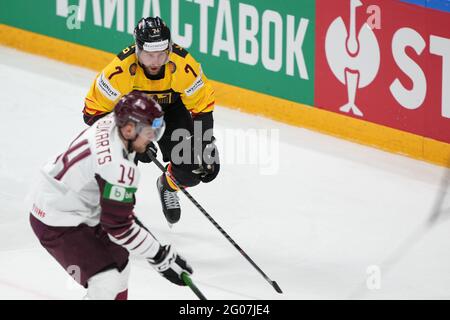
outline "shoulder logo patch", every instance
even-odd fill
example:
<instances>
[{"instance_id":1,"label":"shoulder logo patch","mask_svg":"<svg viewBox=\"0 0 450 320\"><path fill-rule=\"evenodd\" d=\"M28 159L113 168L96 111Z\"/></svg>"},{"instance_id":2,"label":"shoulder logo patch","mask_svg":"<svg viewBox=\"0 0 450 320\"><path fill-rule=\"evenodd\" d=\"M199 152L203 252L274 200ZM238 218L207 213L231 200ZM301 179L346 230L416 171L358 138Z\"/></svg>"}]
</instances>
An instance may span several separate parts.
<instances>
[{"instance_id":1,"label":"shoulder logo patch","mask_svg":"<svg viewBox=\"0 0 450 320\"><path fill-rule=\"evenodd\" d=\"M98 76L97 81L97 86L105 97L112 101L114 101L120 96L120 92L113 87L108 80L108 79L105 78L103 73L102 73Z\"/></svg>"},{"instance_id":2,"label":"shoulder logo patch","mask_svg":"<svg viewBox=\"0 0 450 320\"><path fill-rule=\"evenodd\" d=\"M168 64L169 68L169 69L172 74L175 73L175 72L177 68L175 63L171 61L170 60Z\"/></svg>"},{"instance_id":3,"label":"shoulder logo patch","mask_svg":"<svg viewBox=\"0 0 450 320\"><path fill-rule=\"evenodd\" d=\"M130 65L129 70L130 75L133 76L136 74L137 66L137 65L138 64L134 63Z\"/></svg>"},{"instance_id":4,"label":"shoulder logo patch","mask_svg":"<svg viewBox=\"0 0 450 320\"><path fill-rule=\"evenodd\" d=\"M191 86L185 90L185 92L187 96L191 96L204 86L204 82L202 78L202 74L200 74Z\"/></svg>"}]
</instances>

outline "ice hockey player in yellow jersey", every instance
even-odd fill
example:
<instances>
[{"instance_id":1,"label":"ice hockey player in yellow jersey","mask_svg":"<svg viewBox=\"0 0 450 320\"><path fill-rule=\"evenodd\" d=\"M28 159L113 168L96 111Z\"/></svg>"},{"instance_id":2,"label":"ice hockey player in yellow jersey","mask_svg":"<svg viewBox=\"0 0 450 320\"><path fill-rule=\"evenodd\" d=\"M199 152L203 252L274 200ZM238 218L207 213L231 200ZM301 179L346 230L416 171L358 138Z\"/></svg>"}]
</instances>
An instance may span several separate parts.
<instances>
[{"instance_id":1,"label":"ice hockey player in yellow jersey","mask_svg":"<svg viewBox=\"0 0 450 320\"><path fill-rule=\"evenodd\" d=\"M213 130L214 90L205 75L200 64L184 49L172 42L170 30L160 17L149 17L139 20L134 32L135 44L124 49L98 74L85 99L85 106L83 111L84 121L90 125L113 110L115 104L122 96L134 90L141 91L148 94L162 106L166 125L165 133L158 143L162 153L164 162L169 162L167 169L183 187L192 187L202 182L207 183L216 178L220 169L218 150L214 142ZM177 192L179 188L164 174L157 179L157 187L160 197L164 214L170 226L179 221L181 213ZM151 162L147 154L143 153L136 156L136 161ZM156 155L156 147L151 143L146 151Z\"/></svg>"}]
</instances>

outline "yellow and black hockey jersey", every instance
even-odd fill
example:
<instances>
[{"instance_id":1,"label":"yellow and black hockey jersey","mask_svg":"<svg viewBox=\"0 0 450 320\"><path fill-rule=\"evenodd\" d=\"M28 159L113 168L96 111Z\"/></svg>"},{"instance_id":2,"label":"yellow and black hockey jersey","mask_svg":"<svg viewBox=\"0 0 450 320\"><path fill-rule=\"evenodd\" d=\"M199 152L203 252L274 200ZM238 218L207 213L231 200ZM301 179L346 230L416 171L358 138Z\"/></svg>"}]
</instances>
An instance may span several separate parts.
<instances>
[{"instance_id":1,"label":"yellow and black hockey jersey","mask_svg":"<svg viewBox=\"0 0 450 320\"><path fill-rule=\"evenodd\" d=\"M174 43L173 49L169 56L169 61L157 76L147 74L139 64L134 45L126 48L114 58L112 62L103 69L96 77L85 99L85 107L83 111L86 123L90 124L91 120L113 111L115 105L122 96L134 90L142 91L151 95L165 110L176 104L182 103L194 116L201 113L211 112L214 108L214 90L203 72L200 64L184 49Z\"/></svg>"}]
</instances>

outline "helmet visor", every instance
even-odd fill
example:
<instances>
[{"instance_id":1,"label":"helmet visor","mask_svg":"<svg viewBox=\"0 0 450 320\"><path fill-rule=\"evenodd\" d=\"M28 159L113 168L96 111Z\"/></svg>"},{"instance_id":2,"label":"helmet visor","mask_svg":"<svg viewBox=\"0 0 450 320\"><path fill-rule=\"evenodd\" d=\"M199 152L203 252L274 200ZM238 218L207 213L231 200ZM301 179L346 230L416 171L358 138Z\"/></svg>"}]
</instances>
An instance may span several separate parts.
<instances>
[{"instance_id":1,"label":"helmet visor","mask_svg":"<svg viewBox=\"0 0 450 320\"><path fill-rule=\"evenodd\" d=\"M158 51L152 52L147 51L137 48L136 52L140 63L145 66L161 66L167 63L169 59L169 50Z\"/></svg>"},{"instance_id":2,"label":"helmet visor","mask_svg":"<svg viewBox=\"0 0 450 320\"><path fill-rule=\"evenodd\" d=\"M165 122L162 117L158 118L154 118L152 125L145 124L141 123L138 123L137 128L137 134L143 138L148 141L156 141L160 140L165 130Z\"/></svg>"}]
</instances>

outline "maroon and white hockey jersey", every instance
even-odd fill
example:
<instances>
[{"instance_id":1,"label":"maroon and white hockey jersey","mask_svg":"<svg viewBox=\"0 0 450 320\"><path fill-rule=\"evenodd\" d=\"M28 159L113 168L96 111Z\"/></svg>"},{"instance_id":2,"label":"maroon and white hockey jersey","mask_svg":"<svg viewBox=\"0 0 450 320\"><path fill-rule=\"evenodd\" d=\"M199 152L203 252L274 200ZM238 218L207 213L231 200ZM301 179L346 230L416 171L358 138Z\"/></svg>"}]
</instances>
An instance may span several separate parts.
<instances>
[{"instance_id":1,"label":"maroon and white hockey jersey","mask_svg":"<svg viewBox=\"0 0 450 320\"><path fill-rule=\"evenodd\" d=\"M138 168L134 162L135 152L129 153L119 135L119 129L115 124L114 115L110 114L99 120L93 125L81 133L71 143L66 151L44 166L41 171L42 175L33 196L34 203L31 211L34 216L45 224L52 226L76 226L83 224L96 227L100 222L112 241L126 248L131 254L151 258L155 256L160 246L159 242L147 231L138 225L135 221L133 210L140 176Z\"/></svg>"}]
</instances>

